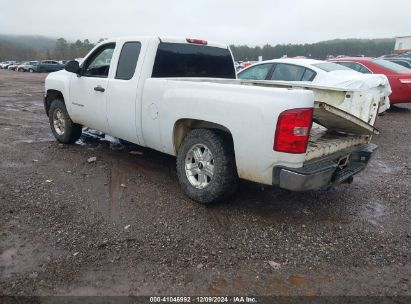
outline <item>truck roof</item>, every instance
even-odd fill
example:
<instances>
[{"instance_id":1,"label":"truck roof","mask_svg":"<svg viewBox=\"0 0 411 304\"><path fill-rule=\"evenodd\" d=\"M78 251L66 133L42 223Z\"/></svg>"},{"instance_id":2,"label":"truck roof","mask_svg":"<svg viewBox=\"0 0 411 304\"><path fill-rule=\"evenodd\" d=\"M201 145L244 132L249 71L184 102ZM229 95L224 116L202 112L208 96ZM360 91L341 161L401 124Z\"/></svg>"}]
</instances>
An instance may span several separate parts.
<instances>
[{"instance_id":1,"label":"truck roof","mask_svg":"<svg viewBox=\"0 0 411 304\"><path fill-rule=\"evenodd\" d=\"M122 37L110 38L103 41L100 43L113 42L133 40L154 40L154 39L167 43L173 43L194 44L202 44L206 46L221 48L227 49L228 45L226 44L214 41L204 40L190 37L186 37L162 36L126 36ZM193 41L194 42L189 42L189 41Z\"/></svg>"}]
</instances>

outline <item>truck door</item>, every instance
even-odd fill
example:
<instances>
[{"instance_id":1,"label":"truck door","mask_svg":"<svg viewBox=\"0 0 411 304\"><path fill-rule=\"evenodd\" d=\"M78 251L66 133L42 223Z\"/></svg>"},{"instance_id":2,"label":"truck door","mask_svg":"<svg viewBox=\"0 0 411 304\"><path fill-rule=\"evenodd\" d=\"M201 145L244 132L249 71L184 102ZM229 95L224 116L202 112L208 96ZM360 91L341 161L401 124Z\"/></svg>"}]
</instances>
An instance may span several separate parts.
<instances>
[{"instance_id":1,"label":"truck door","mask_svg":"<svg viewBox=\"0 0 411 304\"><path fill-rule=\"evenodd\" d=\"M86 126L103 132L107 132L106 105L106 100L107 96L106 91L108 87L108 77L111 66L111 60L115 47L115 43L109 43L103 45L95 50L91 55L86 58L81 68L81 76L73 75L70 84L70 98L72 113L72 119Z\"/></svg>"},{"instance_id":2,"label":"truck door","mask_svg":"<svg viewBox=\"0 0 411 304\"><path fill-rule=\"evenodd\" d=\"M114 76L110 76L109 85L109 89L107 95L107 117L109 128L109 133L119 138L138 144L140 143L137 131L138 126L136 114L140 112L140 108L137 101L142 96L139 96L139 81L142 64L141 56L142 46L141 41L127 41L122 45L120 53L118 57L118 62Z\"/></svg>"}]
</instances>

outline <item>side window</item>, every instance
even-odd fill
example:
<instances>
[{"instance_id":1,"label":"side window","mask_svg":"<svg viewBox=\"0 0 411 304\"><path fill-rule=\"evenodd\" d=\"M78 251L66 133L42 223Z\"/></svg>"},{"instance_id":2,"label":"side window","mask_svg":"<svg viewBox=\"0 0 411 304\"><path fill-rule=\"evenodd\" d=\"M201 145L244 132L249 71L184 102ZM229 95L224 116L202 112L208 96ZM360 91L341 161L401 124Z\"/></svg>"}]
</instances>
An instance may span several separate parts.
<instances>
[{"instance_id":1,"label":"side window","mask_svg":"<svg viewBox=\"0 0 411 304\"><path fill-rule=\"evenodd\" d=\"M272 64L261 64L249 68L239 73L238 78L240 79L259 80L265 80L269 71L271 70Z\"/></svg>"},{"instance_id":2,"label":"side window","mask_svg":"<svg viewBox=\"0 0 411 304\"><path fill-rule=\"evenodd\" d=\"M358 71L357 68L356 64L352 62L335 62L341 65L345 66L351 69Z\"/></svg>"},{"instance_id":3,"label":"side window","mask_svg":"<svg viewBox=\"0 0 411 304\"><path fill-rule=\"evenodd\" d=\"M312 81L314 78L316 74L315 72L309 69L305 69L305 71L301 80L302 81Z\"/></svg>"},{"instance_id":4,"label":"side window","mask_svg":"<svg viewBox=\"0 0 411 304\"><path fill-rule=\"evenodd\" d=\"M130 80L134 75L139 55L141 48L141 42L126 42L123 46L120 55L118 64L115 79Z\"/></svg>"},{"instance_id":5,"label":"side window","mask_svg":"<svg viewBox=\"0 0 411 304\"><path fill-rule=\"evenodd\" d=\"M301 81L301 78L302 79L306 69L304 67L288 64L278 63L280 64L277 64L273 73L270 80L291 81Z\"/></svg>"},{"instance_id":6,"label":"side window","mask_svg":"<svg viewBox=\"0 0 411 304\"><path fill-rule=\"evenodd\" d=\"M354 70L358 72L360 71L361 65L357 63L352 63L353 67Z\"/></svg>"},{"instance_id":7,"label":"side window","mask_svg":"<svg viewBox=\"0 0 411 304\"><path fill-rule=\"evenodd\" d=\"M364 74L372 74L372 72L367 68L362 65L360 65L359 72L363 73Z\"/></svg>"},{"instance_id":8,"label":"side window","mask_svg":"<svg viewBox=\"0 0 411 304\"><path fill-rule=\"evenodd\" d=\"M98 77L107 78L109 73L111 59L113 55L115 44L108 44L103 46L98 49L87 59L83 68L84 73L82 74L85 76L94 77Z\"/></svg>"}]
</instances>

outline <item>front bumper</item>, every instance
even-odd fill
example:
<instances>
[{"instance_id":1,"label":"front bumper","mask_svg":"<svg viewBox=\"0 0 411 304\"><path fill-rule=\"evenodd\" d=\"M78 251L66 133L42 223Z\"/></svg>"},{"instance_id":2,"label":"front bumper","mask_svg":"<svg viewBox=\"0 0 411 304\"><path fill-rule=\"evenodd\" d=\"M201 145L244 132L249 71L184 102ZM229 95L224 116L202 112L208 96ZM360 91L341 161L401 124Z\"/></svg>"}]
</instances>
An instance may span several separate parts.
<instances>
[{"instance_id":1,"label":"front bumper","mask_svg":"<svg viewBox=\"0 0 411 304\"><path fill-rule=\"evenodd\" d=\"M333 185L345 182L353 178L351 177L364 169L378 146L374 144L368 144L341 151L323 158L313 160L306 163L300 168L292 168L281 166L277 166L273 168L273 184L281 188L296 191L303 191L327 188Z\"/></svg>"}]
</instances>

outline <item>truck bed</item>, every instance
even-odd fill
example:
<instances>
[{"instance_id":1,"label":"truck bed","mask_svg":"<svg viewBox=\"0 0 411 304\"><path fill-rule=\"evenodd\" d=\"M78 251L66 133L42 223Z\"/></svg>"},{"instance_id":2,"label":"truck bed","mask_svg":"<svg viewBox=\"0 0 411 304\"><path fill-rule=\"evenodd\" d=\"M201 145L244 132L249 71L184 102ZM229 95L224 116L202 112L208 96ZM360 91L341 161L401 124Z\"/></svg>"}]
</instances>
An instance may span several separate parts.
<instances>
[{"instance_id":1,"label":"truck bed","mask_svg":"<svg viewBox=\"0 0 411 304\"><path fill-rule=\"evenodd\" d=\"M370 92L366 94L360 90L354 90L350 91L340 88L326 87L310 84L300 84L284 82L233 80L222 79L190 78L179 79L182 81L205 82L240 85L259 86L277 88L286 88L290 90L310 90L314 92L315 97L313 123L308 146L304 161L307 161L319 158L353 147L369 143L373 134L379 134L378 130L373 126L378 110L378 99L380 96L380 92Z\"/></svg>"},{"instance_id":2,"label":"truck bed","mask_svg":"<svg viewBox=\"0 0 411 304\"><path fill-rule=\"evenodd\" d=\"M370 136L364 135L354 135L346 134L335 132L330 132L324 127L318 124L313 123L308 146L305 158L306 161L329 155L341 150L349 148L355 146L368 143L370 140Z\"/></svg>"},{"instance_id":3,"label":"truck bed","mask_svg":"<svg viewBox=\"0 0 411 304\"><path fill-rule=\"evenodd\" d=\"M317 104L325 104L350 114L368 124L373 127L378 111L378 105L384 102L384 98L385 87L380 85L380 86L367 90L332 87L321 86L309 83L299 82L276 81L258 80L221 79L203 78L168 78L173 80L196 82L208 82L224 84L255 86L275 88L281 88L291 90L309 90L313 92L316 105Z\"/></svg>"}]
</instances>

